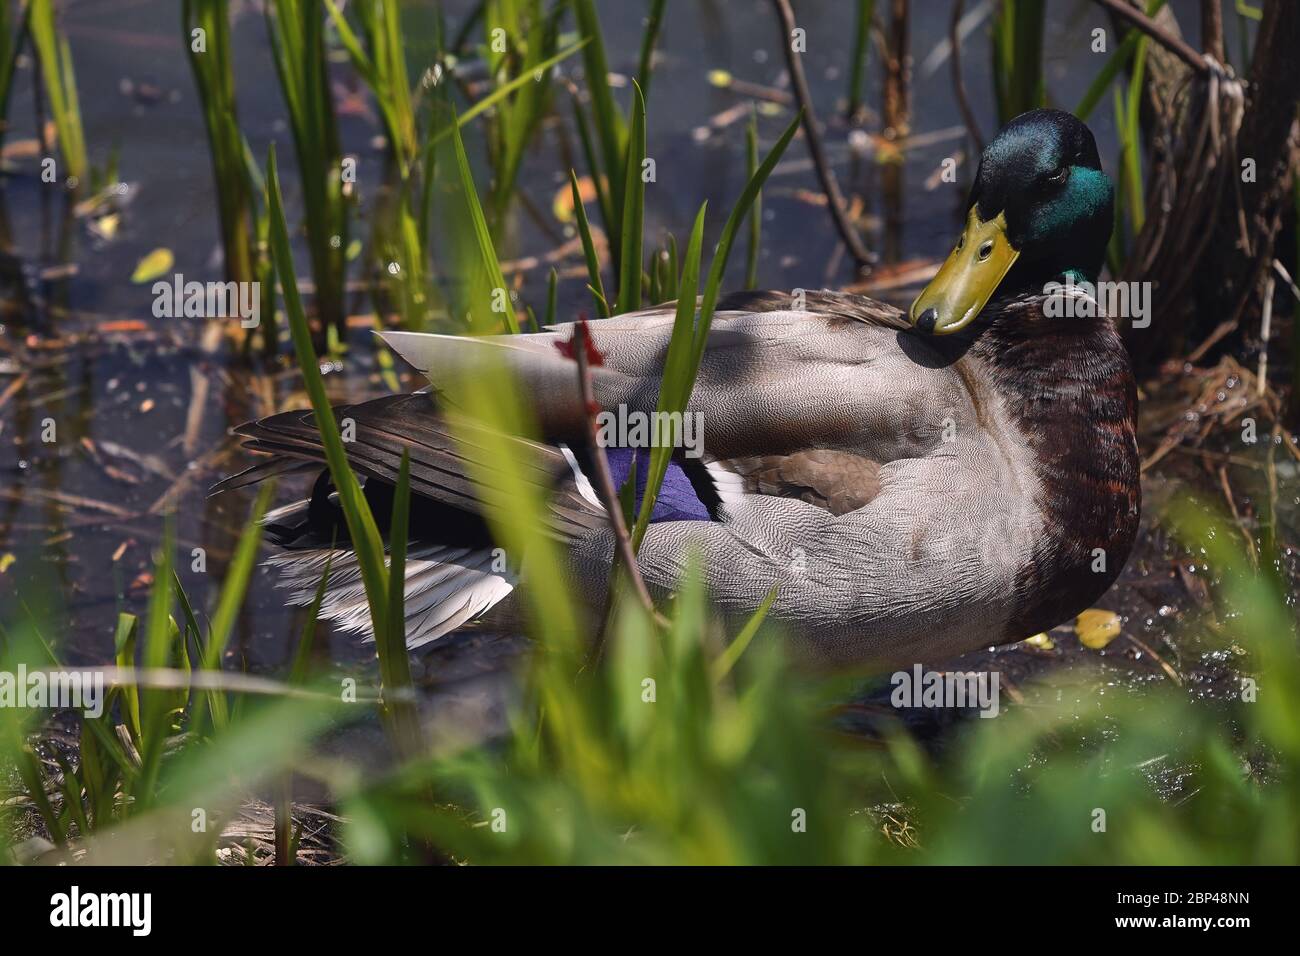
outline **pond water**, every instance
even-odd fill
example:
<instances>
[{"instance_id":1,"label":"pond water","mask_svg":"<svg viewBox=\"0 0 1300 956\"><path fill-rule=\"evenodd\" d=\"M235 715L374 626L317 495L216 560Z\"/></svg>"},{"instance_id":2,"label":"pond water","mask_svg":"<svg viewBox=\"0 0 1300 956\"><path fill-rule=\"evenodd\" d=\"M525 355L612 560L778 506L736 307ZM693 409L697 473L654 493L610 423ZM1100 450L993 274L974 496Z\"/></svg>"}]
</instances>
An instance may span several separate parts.
<instances>
[{"instance_id":1,"label":"pond water","mask_svg":"<svg viewBox=\"0 0 1300 956\"><path fill-rule=\"evenodd\" d=\"M206 135L183 46L176 0L102 0L69 4L66 17L92 161L102 166L116 150L120 178L131 191L113 236L97 235L89 219L69 217L66 196L38 178L31 64L23 63L15 81L0 197L11 243L0 255L0 557L12 555L0 577L0 622L36 615L69 663L86 664L110 658L116 613L143 610L164 511L175 511L178 571L197 609L209 608L251 501L246 492L206 498L210 484L250 463L227 430L250 417L305 404L295 368L242 363L228 345L205 351L198 320L154 318L150 287L129 281L136 262L156 247L168 247L187 280L221 278L216 205ZM936 176L942 160L965 148L947 62L929 63L948 31L948 3L913 3L912 140L903 142L896 206L885 189L878 118L871 114L857 133L842 120L853 15L846 0L800 0L798 21L809 31L805 64L836 173L846 194L861 201L868 245L882 253L878 295L905 301L916 285L885 280L944 256L959 227L969 167L951 184ZM657 182L648 188L647 235L684 234L701 201L710 200L712 237L744 181L744 95L711 81L710 70L785 95L780 31L767 0L670 3L649 102L649 152L657 161ZM834 233L800 138L765 190L760 285L776 288L843 286L856 279ZM284 109L258 4L232 1L240 121L256 156L278 142L291 216L300 212ZM551 199L567 180L564 140L574 140L563 108L526 156L519 186L541 212L541 224L516 202L505 260L544 256L572 234L550 216ZM1051 3L1045 59L1052 99L1067 108L1078 101L1100 65L1087 40L1092 26L1110 26L1097 5ZM238 622L229 664L265 671L281 665L296 636L299 613L286 609L267 569L258 569ZM1162 642L1166 607L1185 600L1171 548L1150 533L1112 601L1154 647ZM334 69L345 151L359 157L363 212L383 170L374 109L345 64ZM599 2L618 96L639 55L642 4ZM369 333L358 323L347 358L327 378L336 401L382 394ZM467 637L438 659L439 680L468 680L490 671L510 650L480 637ZM962 53L970 94L986 138L996 127L983 23ZM412 76L431 60L430 3L411 2L408 30ZM576 256L561 260L560 316L591 308ZM372 659L372 651L336 634L322 652L343 666ZM1114 169L1115 141L1108 107L1091 119L1107 167ZM541 309L547 266L525 270L521 296ZM763 152L791 116L783 106L759 121ZM1135 680L1160 679L1160 669L1129 654L1119 666ZM881 57L872 51L867 104L881 102ZM478 130L467 138L481 187L486 181ZM1203 479L1184 469L1153 478L1166 484ZM349 308L358 317L372 312L365 292L357 290ZM453 34L471 4L446 4ZM1172 3L1184 23L1195 23L1195 3ZM195 548L207 554L204 574L191 567ZM731 274L738 285L744 255L738 247ZM306 249L298 248L299 275L307 275ZM51 420L55 440L41 440ZM562 68L580 76L577 60Z\"/></svg>"}]
</instances>

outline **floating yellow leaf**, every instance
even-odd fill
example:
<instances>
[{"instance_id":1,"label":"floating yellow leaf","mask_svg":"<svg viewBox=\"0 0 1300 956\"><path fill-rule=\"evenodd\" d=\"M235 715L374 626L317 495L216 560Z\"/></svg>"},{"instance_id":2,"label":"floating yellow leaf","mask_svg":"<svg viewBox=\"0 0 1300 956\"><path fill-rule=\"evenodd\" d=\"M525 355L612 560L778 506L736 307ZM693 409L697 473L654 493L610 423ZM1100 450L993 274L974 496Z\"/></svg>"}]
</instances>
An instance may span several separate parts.
<instances>
[{"instance_id":1,"label":"floating yellow leaf","mask_svg":"<svg viewBox=\"0 0 1300 956\"><path fill-rule=\"evenodd\" d=\"M566 223L574 220L574 213L571 186L567 183L555 192L552 204L552 213L559 222ZM594 181L589 177L584 177L579 178L579 195L584 204L596 201L597 193Z\"/></svg>"},{"instance_id":2,"label":"floating yellow leaf","mask_svg":"<svg viewBox=\"0 0 1300 956\"><path fill-rule=\"evenodd\" d=\"M1055 647L1054 643L1046 632L1041 632L1027 639L1022 643L1044 650L1051 650Z\"/></svg>"},{"instance_id":3,"label":"floating yellow leaf","mask_svg":"<svg viewBox=\"0 0 1300 956\"><path fill-rule=\"evenodd\" d=\"M164 246L152 251L140 260L133 273L131 279L132 283L141 284L148 283L162 276L171 270L174 260L172 251Z\"/></svg>"},{"instance_id":4,"label":"floating yellow leaf","mask_svg":"<svg viewBox=\"0 0 1300 956\"><path fill-rule=\"evenodd\" d=\"M709 70L708 77L708 82L715 87L724 88L731 86L733 79L732 75L727 71L719 69Z\"/></svg>"},{"instance_id":5,"label":"floating yellow leaf","mask_svg":"<svg viewBox=\"0 0 1300 956\"><path fill-rule=\"evenodd\" d=\"M1121 633L1121 621L1118 615L1111 611L1100 609L1090 609L1084 611L1077 617L1075 625L1076 634L1082 644L1090 649L1099 650L1105 647Z\"/></svg>"},{"instance_id":6,"label":"floating yellow leaf","mask_svg":"<svg viewBox=\"0 0 1300 956\"><path fill-rule=\"evenodd\" d=\"M4 573L15 563L16 559L12 553L6 553L0 556L0 574Z\"/></svg>"}]
</instances>

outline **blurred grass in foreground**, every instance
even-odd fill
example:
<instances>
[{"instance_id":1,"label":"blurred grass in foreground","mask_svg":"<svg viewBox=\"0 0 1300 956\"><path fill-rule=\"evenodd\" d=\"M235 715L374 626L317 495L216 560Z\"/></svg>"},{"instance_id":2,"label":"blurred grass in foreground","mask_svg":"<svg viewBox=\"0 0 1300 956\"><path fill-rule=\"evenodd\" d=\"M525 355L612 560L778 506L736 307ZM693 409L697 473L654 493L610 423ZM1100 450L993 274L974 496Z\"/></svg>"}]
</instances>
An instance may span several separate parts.
<instances>
[{"instance_id":1,"label":"blurred grass in foreground","mask_svg":"<svg viewBox=\"0 0 1300 956\"><path fill-rule=\"evenodd\" d=\"M96 721L84 720L76 754L40 744L39 712L0 708L0 764L17 770L25 800L5 801L4 840L10 843L40 816L49 837L97 862L212 861L220 827L242 800L295 770L327 785L343 818L342 841L349 859L361 863L409 862L428 846L469 863L951 863L1292 864L1300 862L1300 678L1295 627L1277 580L1252 568L1227 524L1182 501L1169 515L1191 553L1215 569L1214 608L1205 621L1214 642L1235 648L1258 697L1209 705L1170 685L1098 692L1099 680L1020 687L1027 701L992 720L969 720L937 758L897 727L875 747L836 731L827 706L845 695L842 681L812 680L785 665L778 634L763 627L739 655L728 653L694 575L688 573L663 630L632 601L619 601L600 664L588 666L575 610L558 578L534 593L529 630L539 640L524 677L526 694L505 740L448 753L413 752L379 775L312 752L321 732L373 712L379 696L362 691L359 704L343 704L335 684L242 686L242 675L208 672L233 684L219 699L237 704L225 720L204 719L206 693L180 685L148 686L161 674L183 675L183 646L194 661L220 634L215 620L202 643L193 627L165 616L167 587L157 587L138 650L125 641L123 663L140 653L152 670L114 691L114 709ZM5 627L3 670L50 664L33 623ZM536 547L535 498L513 511L502 495L499 516ZM1187 778L1177 794L1162 794L1154 781L1163 771ZM906 820L905 838L880 834L883 807L889 820ZM212 823L205 833L190 830L200 808ZM238 566L227 586L232 600L242 587Z\"/></svg>"}]
</instances>

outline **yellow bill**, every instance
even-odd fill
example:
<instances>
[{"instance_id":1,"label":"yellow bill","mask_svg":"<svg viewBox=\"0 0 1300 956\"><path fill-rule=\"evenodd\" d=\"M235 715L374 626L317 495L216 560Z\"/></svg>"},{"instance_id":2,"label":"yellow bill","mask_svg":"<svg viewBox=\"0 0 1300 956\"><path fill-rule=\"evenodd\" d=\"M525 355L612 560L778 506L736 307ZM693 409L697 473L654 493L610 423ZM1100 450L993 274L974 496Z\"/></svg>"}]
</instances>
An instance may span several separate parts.
<instances>
[{"instance_id":1,"label":"yellow bill","mask_svg":"<svg viewBox=\"0 0 1300 956\"><path fill-rule=\"evenodd\" d=\"M976 206L972 206L964 232L938 272L913 303L910 310L910 319L913 326L926 333L947 334L963 328L976 318L1020 254L1008 240L1004 213L987 222L979 220Z\"/></svg>"}]
</instances>

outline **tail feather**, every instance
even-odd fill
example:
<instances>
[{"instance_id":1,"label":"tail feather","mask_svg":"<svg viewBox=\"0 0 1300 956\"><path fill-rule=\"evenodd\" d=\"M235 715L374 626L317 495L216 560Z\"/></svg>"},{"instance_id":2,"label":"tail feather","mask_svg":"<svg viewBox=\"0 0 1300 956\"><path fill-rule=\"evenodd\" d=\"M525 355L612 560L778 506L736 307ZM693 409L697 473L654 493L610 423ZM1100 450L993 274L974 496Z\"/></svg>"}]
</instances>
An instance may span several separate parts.
<instances>
[{"instance_id":1,"label":"tail feather","mask_svg":"<svg viewBox=\"0 0 1300 956\"><path fill-rule=\"evenodd\" d=\"M491 548L461 548L432 544L412 543L404 573L406 643L410 650L431 642L485 614L513 591L516 580L511 571L496 568L496 556ZM367 643L375 639L364 583L355 551L341 549L317 548L283 552L272 556L266 563L281 572L276 586L289 590L288 603L302 607L312 602L328 563L329 576L319 615L345 631L359 633Z\"/></svg>"}]
</instances>

